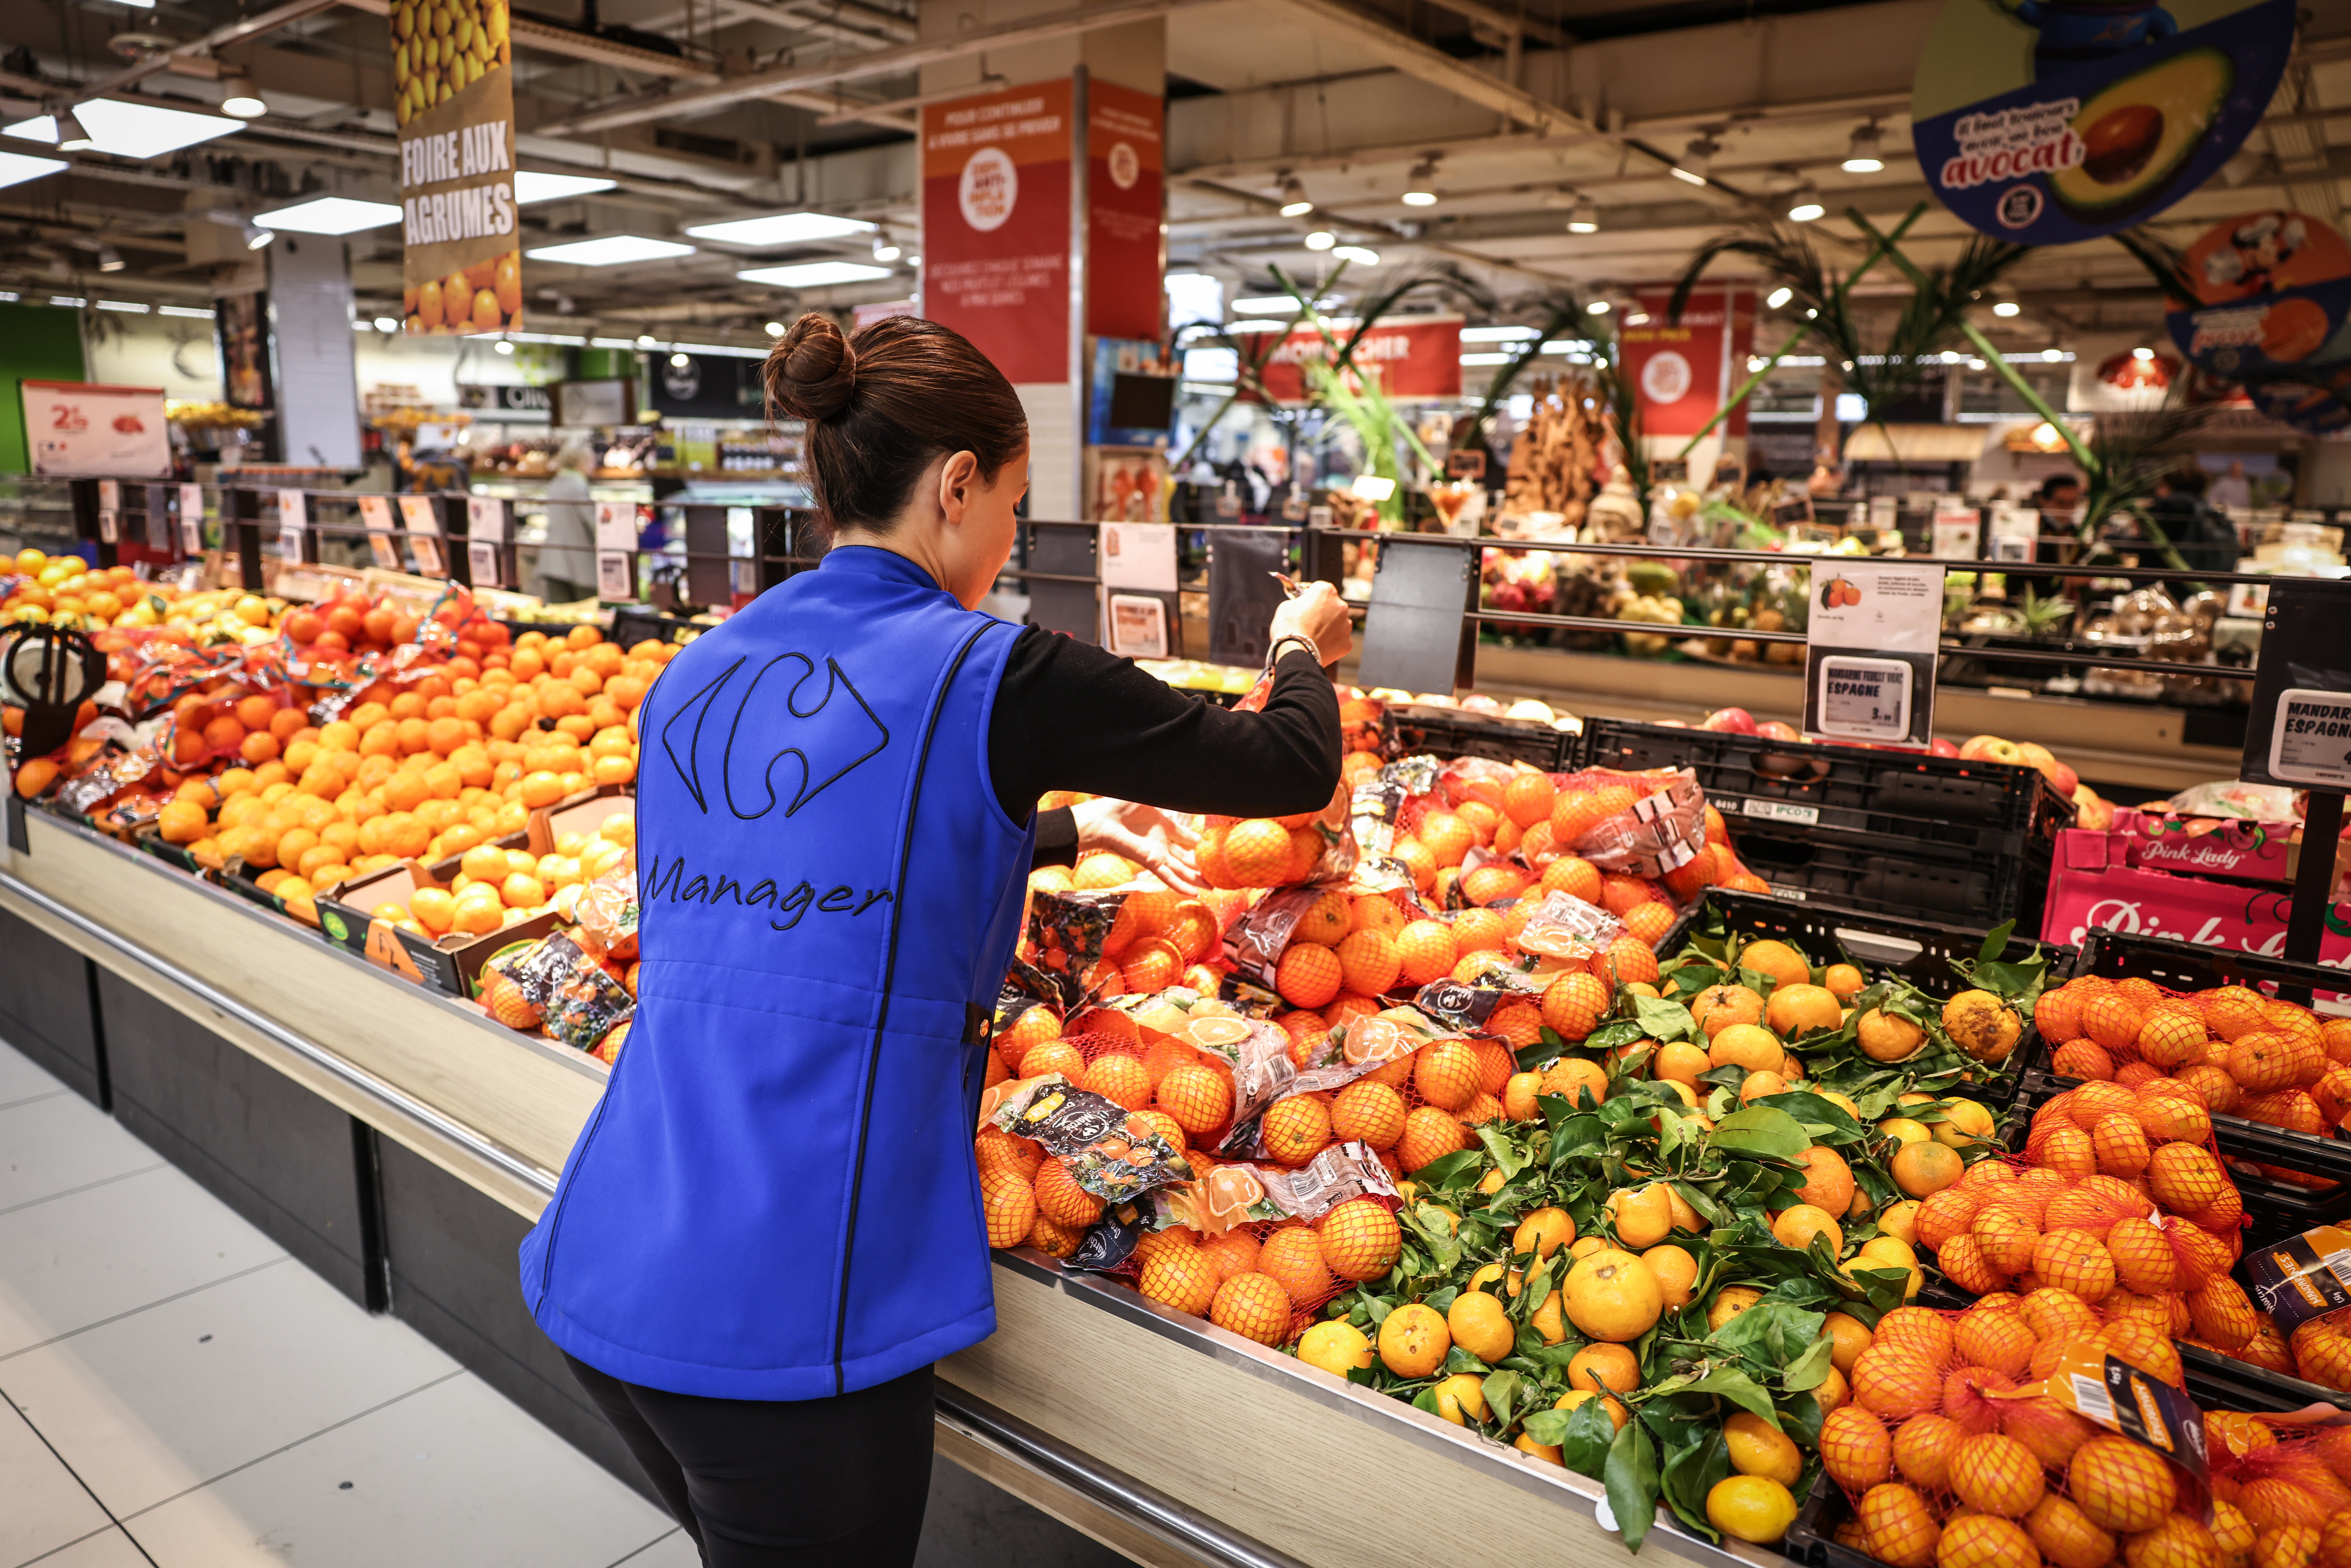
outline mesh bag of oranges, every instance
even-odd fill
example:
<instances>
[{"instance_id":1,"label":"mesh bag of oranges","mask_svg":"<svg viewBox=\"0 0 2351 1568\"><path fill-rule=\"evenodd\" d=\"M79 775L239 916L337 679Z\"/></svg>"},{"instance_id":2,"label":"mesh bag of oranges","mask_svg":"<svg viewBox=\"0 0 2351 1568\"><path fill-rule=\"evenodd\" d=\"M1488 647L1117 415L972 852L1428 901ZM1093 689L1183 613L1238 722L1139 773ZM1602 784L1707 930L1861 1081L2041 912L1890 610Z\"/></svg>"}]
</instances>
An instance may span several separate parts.
<instances>
[{"instance_id":1,"label":"mesh bag of oranges","mask_svg":"<svg viewBox=\"0 0 2351 1568\"><path fill-rule=\"evenodd\" d=\"M2262 1568L2336 1568L2351 1561L2351 1416L2314 1409L2290 1415L2206 1412L2206 1448L2213 1501L2210 1524L2222 1562L2230 1568L2254 1563Z\"/></svg>"},{"instance_id":2,"label":"mesh bag of oranges","mask_svg":"<svg viewBox=\"0 0 2351 1568\"><path fill-rule=\"evenodd\" d=\"M2136 1568L2212 1568L2221 1561L2205 1508L2213 1490L2205 1465L2203 1417L2186 1396L2168 1336L2141 1322L2098 1323L2091 1309L2072 1294L2047 1286L2020 1296L2001 1291L1956 1314L1905 1307L1884 1316L1872 1333L1841 1333L1836 1358L1849 1366L1851 1401L1827 1413L1819 1434L1823 1469L1855 1503L1836 1539L1896 1568L1959 1563L2012 1568L2097 1568L2120 1557Z\"/></svg>"},{"instance_id":3,"label":"mesh bag of oranges","mask_svg":"<svg viewBox=\"0 0 2351 1568\"><path fill-rule=\"evenodd\" d=\"M2327 1387L2351 1391L2351 1232L2335 1225L2323 1225L2283 1241L2246 1249L2244 1271L2260 1321L2252 1338L2235 1347L2220 1346L2240 1358Z\"/></svg>"},{"instance_id":4,"label":"mesh bag of oranges","mask_svg":"<svg viewBox=\"0 0 2351 1568\"><path fill-rule=\"evenodd\" d=\"M1032 875L1026 929L1025 961L1049 977L1064 1009L1098 998L1152 994L1186 982L1194 968L1217 957L1222 936L1221 923L1207 904L1160 887L1130 889L1063 887L1041 872Z\"/></svg>"},{"instance_id":5,"label":"mesh bag of oranges","mask_svg":"<svg viewBox=\"0 0 2351 1568\"><path fill-rule=\"evenodd\" d=\"M2042 993L2033 1011L2035 1026L2051 1049L2051 1067L2062 1076L2141 1091L2158 1083L2174 1086L2212 1114L2231 1115L2298 1133L2331 1136L2351 1109L2351 1019L2322 1019L2307 1009L2238 985L2185 993L2168 990L2146 979L2086 976ZM2279 1167L2260 1167L2276 1179L2304 1185L2332 1185L2322 1179Z\"/></svg>"}]
</instances>

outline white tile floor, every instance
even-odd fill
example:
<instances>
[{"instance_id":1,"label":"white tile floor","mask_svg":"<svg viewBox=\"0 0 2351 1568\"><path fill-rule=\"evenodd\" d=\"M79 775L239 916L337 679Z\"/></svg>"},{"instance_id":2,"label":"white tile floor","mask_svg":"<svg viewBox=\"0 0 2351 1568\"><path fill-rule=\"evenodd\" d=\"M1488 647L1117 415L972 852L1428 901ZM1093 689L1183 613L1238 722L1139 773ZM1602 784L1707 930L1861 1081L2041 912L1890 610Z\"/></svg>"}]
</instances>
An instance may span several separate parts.
<instances>
[{"instance_id":1,"label":"white tile floor","mask_svg":"<svg viewBox=\"0 0 2351 1568\"><path fill-rule=\"evenodd\" d=\"M5 1044L0 1043L0 1568L692 1568L692 1544L656 1510L401 1322L366 1314L112 1121Z\"/></svg>"}]
</instances>

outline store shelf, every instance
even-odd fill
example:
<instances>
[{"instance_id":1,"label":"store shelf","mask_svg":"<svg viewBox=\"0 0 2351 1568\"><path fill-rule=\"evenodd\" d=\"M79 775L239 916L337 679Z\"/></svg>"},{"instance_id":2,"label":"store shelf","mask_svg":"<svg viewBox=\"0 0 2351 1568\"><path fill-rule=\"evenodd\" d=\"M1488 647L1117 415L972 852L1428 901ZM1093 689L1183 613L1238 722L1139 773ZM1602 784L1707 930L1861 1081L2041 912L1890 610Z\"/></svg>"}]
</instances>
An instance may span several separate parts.
<instances>
[{"instance_id":1,"label":"store shelf","mask_svg":"<svg viewBox=\"0 0 2351 1568\"><path fill-rule=\"evenodd\" d=\"M1081 1531L1144 1563L1282 1568L1307 1562L1423 1568L1429 1519L1476 1518L1479 1529L1448 1535L1447 1559L1466 1568L1516 1568L1531 1543L1569 1566L1620 1563L1622 1544L1595 1522L1600 1484L1479 1438L1435 1417L1146 1301L1123 1285L1064 1272L1050 1258L1026 1251L997 1254L998 1333L941 1364L940 1451ZM601 1090L602 1070L576 1053L500 1029L468 1008L400 979L231 894L81 827L35 812L27 815L29 852L0 853L0 905L528 1220L546 1205L559 1165ZM1782 1561L1759 1547L1718 1548L1661 1522L1650 1548L1718 1568ZM511 1281L511 1243L502 1255L475 1259L480 1279Z\"/></svg>"},{"instance_id":2,"label":"store shelf","mask_svg":"<svg viewBox=\"0 0 2351 1568\"><path fill-rule=\"evenodd\" d=\"M2008 697L1980 689L1944 685L1936 692L1935 730L1945 737L1989 734L2045 745L2085 779L2166 796L2196 783L2235 777L2242 760L2239 748L2190 744L2186 738L2189 715L2176 706L2022 694ZM1493 695L1531 695L1579 714L1602 713L1626 719L1693 723L1709 710L1734 706L1748 708L1759 719L1802 720L1800 666L1746 666L1630 658L1602 653L1481 644L1478 651L1477 689Z\"/></svg>"}]
</instances>

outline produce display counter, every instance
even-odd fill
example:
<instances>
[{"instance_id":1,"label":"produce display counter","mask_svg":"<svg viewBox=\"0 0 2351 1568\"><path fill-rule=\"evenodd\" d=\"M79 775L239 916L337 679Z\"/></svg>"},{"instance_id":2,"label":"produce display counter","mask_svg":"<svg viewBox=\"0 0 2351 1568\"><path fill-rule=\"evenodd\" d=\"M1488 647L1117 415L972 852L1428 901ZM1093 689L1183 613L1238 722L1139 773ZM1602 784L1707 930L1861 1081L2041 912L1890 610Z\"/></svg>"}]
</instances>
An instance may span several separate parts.
<instances>
[{"instance_id":1,"label":"produce display counter","mask_svg":"<svg viewBox=\"0 0 2351 1568\"><path fill-rule=\"evenodd\" d=\"M2200 716L2177 706L2037 695L2001 695L1991 690L1942 685L1936 692L1935 730L1949 737L1988 734L2045 745L2087 779L2166 796L2211 779L2234 778L2242 763L2241 743L2207 744L2189 738L2201 729ZM1759 719L1802 720L1802 692L1799 667L1635 659L1610 654L1485 643L1477 652L1477 689L1499 696L1530 695L1577 715L1602 714L1652 722L1667 718L1691 723L1709 709L1745 706Z\"/></svg>"},{"instance_id":2,"label":"produce display counter","mask_svg":"<svg viewBox=\"0 0 2351 1568\"><path fill-rule=\"evenodd\" d=\"M606 1070L587 1056L501 1028L473 1009L395 977L246 901L79 826L32 810L24 851L0 851L0 1029L355 1300L401 1317L633 1485L634 1470L524 1312L514 1278L514 1247L551 1195L556 1172L601 1091ZM998 1332L940 1364L939 1453L1134 1560L1152 1564L1424 1564L1433 1549L1464 1568L1520 1563L1536 1541L1548 1562L1621 1563L1600 1483L1483 1440L1419 1411L1024 1249L996 1254ZM1650 1547L1721 1568L1782 1561L1764 1548L1705 1543L1661 1520Z\"/></svg>"}]
</instances>

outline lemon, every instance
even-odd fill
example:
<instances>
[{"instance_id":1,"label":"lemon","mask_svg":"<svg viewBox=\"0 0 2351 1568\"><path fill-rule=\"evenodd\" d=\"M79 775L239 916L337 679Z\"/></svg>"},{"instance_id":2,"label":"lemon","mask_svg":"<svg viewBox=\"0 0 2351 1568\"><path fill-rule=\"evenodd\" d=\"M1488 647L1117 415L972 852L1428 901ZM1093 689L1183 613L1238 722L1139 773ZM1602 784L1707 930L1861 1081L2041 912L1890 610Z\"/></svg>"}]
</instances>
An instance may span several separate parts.
<instances>
[{"instance_id":1,"label":"lemon","mask_svg":"<svg viewBox=\"0 0 2351 1568\"><path fill-rule=\"evenodd\" d=\"M1729 1537L1758 1544L1769 1544L1780 1541L1796 1516L1796 1502L1785 1484L1764 1476L1740 1474L1720 1480L1708 1494L1706 1510L1708 1521Z\"/></svg>"}]
</instances>

